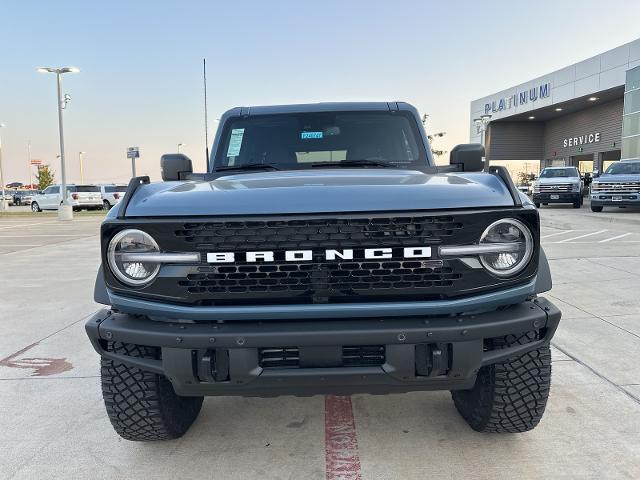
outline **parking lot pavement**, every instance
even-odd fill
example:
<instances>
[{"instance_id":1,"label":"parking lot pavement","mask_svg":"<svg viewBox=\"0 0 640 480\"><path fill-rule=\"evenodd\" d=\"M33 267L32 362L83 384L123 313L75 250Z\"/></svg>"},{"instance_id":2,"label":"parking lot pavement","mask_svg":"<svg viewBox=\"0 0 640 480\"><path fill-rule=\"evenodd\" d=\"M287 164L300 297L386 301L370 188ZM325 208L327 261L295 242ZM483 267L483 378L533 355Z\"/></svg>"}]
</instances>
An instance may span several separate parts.
<instances>
[{"instance_id":1,"label":"parking lot pavement","mask_svg":"<svg viewBox=\"0 0 640 480\"><path fill-rule=\"evenodd\" d=\"M640 214L615 211L614 222L607 213L593 214L586 209L542 208L542 239L554 276L554 287L549 296L563 309L563 319L553 343L553 384L546 414L538 428L526 434L489 435L472 432L457 414L447 392L381 396L355 395L349 401L330 397L251 399L226 397L206 399L200 418L181 440L151 444L127 442L117 437L109 424L100 395L98 361L85 336L82 321L99 307L92 300L93 281L99 262L98 217L79 217L70 224L59 223L53 218L0 218L0 319L4 335L0 336L0 478L173 478L177 477L334 479L463 478L640 478L640 281Z\"/></svg>"}]
</instances>

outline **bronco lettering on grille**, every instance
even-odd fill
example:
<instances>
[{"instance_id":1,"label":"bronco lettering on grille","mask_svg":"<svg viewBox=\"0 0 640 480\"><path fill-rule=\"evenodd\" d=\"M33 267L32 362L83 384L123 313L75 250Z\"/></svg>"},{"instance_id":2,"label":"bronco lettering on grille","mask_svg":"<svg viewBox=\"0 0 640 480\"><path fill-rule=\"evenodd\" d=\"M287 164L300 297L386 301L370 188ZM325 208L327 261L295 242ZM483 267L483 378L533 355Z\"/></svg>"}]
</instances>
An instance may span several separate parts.
<instances>
[{"instance_id":1,"label":"bronco lettering on grille","mask_svg":"<svg viewBox=\"0 0 640 480\"><path fill-rule=\"evenodd\" d=\"M299 262L312 261L314 256L314 250L292 250L283 252L265 251L253 251L236 253L234 252L207 252L207 263L233 263L238 261L250 263L261 262L273 262L279 259L289 262ZM387 248L345 249L340 250L332 249L323 250L324 259L329 261L352 260L356 258L369 259L373 260L378 259L390 259L394 257L394 250L399 250L398 254L404 258L408 259L419 258L431 258L431 247L427 246L421 246L419 247L407 247L399 249Z\"/></svg>"}]
</instances>

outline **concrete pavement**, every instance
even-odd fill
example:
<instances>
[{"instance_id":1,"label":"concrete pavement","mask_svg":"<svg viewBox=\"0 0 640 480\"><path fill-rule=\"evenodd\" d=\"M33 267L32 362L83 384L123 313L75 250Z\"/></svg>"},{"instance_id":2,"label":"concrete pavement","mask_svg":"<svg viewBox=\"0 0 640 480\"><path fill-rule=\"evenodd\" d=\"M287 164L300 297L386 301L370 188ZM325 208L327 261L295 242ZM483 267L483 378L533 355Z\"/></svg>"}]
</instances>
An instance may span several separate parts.
<instances>
[{"instance_id":1,"label":"concrete pavement","mask_svg":"<svg viewBox=\"0 0 640 480\"><path fill-rule=\"evenodd\" d=\"M99 307L92 302L93 279L99 263L98 217L80 218L68 225L49 219L0 217L0 339L0 478L211 478L320 479L324 478L405 479L432 477L456 478L640 478L640 299L637 294L640 289L640 226L637 213L616 212L615 223L605 214L554 207L542 208L542 238L554 275L554 288L550 295L565 314L553 343L553 381L550 401L540 426L529 434L487 435L471 431L455 411L448 392L380 396L356 395L351 399L356 441L351 447L357 461L341 472L328 470L326 439L329 414L324 397L257 399L223 397L206 399L200 417L184 438L171 442L144 444L123 441L113 431L106 416L99 389L98 360L83 332L83 319Z\"/></svg>"}]
</instances>

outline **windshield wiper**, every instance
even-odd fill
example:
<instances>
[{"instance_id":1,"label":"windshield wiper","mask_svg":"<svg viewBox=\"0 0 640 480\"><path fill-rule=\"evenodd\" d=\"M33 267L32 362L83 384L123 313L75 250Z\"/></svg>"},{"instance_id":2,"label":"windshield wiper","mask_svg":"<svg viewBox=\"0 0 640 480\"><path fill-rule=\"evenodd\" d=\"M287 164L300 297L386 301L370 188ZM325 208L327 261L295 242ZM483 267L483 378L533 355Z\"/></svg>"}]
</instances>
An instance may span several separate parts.
<instances>
[{"instance_id":1,"label":"windshield wiper","mask_svg":"<svg viewBox=\"0 0 640 480\"><path fill-rule=\"evenodd\" d=\"M264 169L277 170L281 170L275 166L270 164L258 163L251 163L247 164L233 166L222 166L218 167L213 171L243 170Z\"/></svg>"},{"instance_id":2,"label":"windshield wiper","mask_svg":"<svg viewBox=\"0 0 640 480\"><path fill-rule=\"evenodd\" d=\"M396 168L396 166L388 162L376 160L371 160L363 159L361 160L349 160L335 161L319 162L311 163L312 168L313 167L375 167L392 168Z\"/></svg>"}]
</instances>

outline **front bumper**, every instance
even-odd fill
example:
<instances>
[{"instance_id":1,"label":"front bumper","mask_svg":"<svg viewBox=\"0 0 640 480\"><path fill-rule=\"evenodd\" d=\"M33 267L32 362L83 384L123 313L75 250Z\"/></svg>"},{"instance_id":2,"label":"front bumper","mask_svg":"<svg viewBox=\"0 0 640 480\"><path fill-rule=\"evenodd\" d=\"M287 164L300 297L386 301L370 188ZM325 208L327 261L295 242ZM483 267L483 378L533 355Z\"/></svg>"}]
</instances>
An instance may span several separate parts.
<instances>
[{"instance_id":1,"label":"front bumper","mask_svg":"<svg viewBox=\"0 0 640 480\"><path fill-rule=\"evenodd\" d=\"M189 323L154 321L145 317L116 313L106 308L95 314L86 324L86 331L96 351L105 358L167 376L180 396L229 395L258 396L403 392L419 390L450 390L471 388L480 367L519 355L550 342L561 317L560 311L546 299L536 298L502 309L477 315L429 317L399 317L368 319L274 321L265 322ZM371 366L345 366L341 356L345 346L377 346L385 353L381 364ZM284 347L298 349L299 365L276 368L265 367L261 357L263 350ZM125 356L108 350L109 342L119 342L158 347L159 353L157 360ZM493 348L491 339L537 331L537 340L504 348Z\"/></svg>"},{"instance_id":2,"label":"front bumper","mask_svg":"<svg viewBox=\"0 0 640 480\"><path fill-rule=\"evenodd\" d=\"M582 196L581 192L566 192L562 193L558 192L559 193L533 193L533 203L572 203L576 202L581 201ZM557 197L559 198L552 198L552 196Z\"/></svg>"},{"instance_id":3,"label":"front bumper","mask_svg":"<svg viewBox=\"0 0 640 480\"><path fill-rule=\"evenodd\" d=\"M640 207L640 193L628 193L602 192L596 192L591 194L591 206L619 206Z\"/></svg>"}]
</instances>

